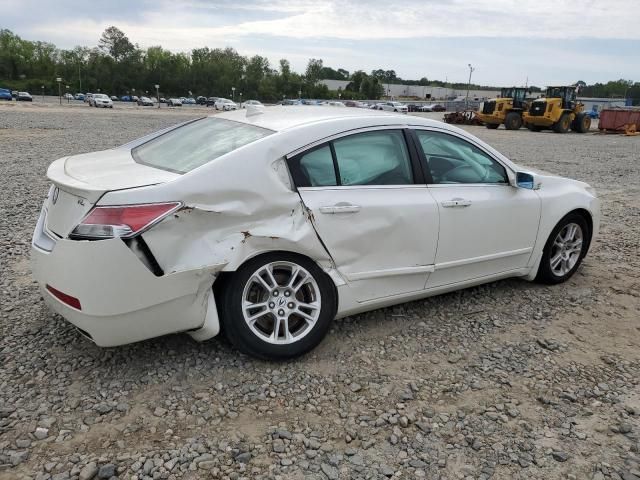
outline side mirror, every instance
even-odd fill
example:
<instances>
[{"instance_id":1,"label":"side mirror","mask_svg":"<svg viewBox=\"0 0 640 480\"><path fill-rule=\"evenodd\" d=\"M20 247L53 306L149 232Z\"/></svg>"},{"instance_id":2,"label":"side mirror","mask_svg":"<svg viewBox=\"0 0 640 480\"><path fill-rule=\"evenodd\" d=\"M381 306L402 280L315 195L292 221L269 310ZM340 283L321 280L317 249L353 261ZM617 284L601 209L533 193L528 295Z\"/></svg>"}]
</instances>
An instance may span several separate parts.
<instances>
[{"instance_id":1,"label":"side mirror","mask_svg":"<svg viewBox=\"0 0 640 480\"><path fill-rule=\"evenodd\" d=\"M529 189L533 190L537 190L541 185L537 182L536 183L535 175L531 173L525 172L516 172L516 179L515 186L519 188Z\"/></svg>"}]
</instances>

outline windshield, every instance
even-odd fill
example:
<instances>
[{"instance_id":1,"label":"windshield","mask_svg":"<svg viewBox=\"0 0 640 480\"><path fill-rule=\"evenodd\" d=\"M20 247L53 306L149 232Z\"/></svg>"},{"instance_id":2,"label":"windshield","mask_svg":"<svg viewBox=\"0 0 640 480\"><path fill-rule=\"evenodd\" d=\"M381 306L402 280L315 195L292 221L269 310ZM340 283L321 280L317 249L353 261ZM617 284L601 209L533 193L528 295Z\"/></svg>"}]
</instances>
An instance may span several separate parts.
<instances>
[{"instance_id":1,"label":"windshield","mask_svg":"<svg viewBox=\"0 0 640 480\"><path fill-rule=\"evenodd\" d=\"M132 156L136 162L157 168L177 173L186 173L223 155L260 139L273 133L273 131L247 124L223 119L207 117L184 125L159 136L133 149Z\"/></svg>"}]
</instances>

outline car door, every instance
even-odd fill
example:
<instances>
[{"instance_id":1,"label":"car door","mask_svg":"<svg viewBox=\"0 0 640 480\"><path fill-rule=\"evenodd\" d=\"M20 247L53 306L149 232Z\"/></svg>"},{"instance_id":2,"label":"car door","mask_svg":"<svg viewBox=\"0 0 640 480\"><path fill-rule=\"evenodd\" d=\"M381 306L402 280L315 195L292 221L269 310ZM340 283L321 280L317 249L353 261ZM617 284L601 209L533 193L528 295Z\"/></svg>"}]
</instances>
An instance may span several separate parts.
<instances>
[{"instance_id":1,"label":"car door","mask_svg":"<svg viewBox=\"0 0 640 480\"><path fill-rule=\"evenodd\" d=\"M427 289L517 270L526 267L535 243L540 217L541 206L539 196L535 191L511 186L506 167L489 153L460 134L426 129L415 129L415 135L425 170L430 178L428 187L438 206L440 217L440 233L435 262L435 272L428 278Z\"/></svg>"},{"instance_id":2,"label":"car door","mask_svg":"<svg viewBox=\"0 0 640 480\"><path fill-rule=\"evenodd\" d=\"M315 228L335 263L338 270L350 285L359 302L382 297L423 290L429 273L433 270L438 234L438 208L427 188L416 160L415 146L406 142L406 133L401 129L386 128L363 131L336 138L289 158L289 165L299 193L304 203L311 212Z\"/></svg>"}]
</instances>

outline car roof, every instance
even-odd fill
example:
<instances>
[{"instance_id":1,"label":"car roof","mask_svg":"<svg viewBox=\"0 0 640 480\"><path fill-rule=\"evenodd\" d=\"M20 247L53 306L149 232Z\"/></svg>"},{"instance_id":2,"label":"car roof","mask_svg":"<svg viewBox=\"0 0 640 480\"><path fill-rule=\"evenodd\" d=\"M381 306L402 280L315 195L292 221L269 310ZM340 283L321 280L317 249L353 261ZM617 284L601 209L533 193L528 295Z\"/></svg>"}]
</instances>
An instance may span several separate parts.
<instances>
[{"instance_id":1,"label":"car roof","mask_svg":"<svg viewBox=\"0 0 640 480\"><path fill-rule=\"evenodd\" d=\"M301 126L348 118L365 126L373 119L375 124L380 122L381 117L386 118L385 124L394 125L420 125L437 126L441 128L445 125L441 122L420 117L387 112L357 109L347 109L330 106L315 106L311 105L291 106L280 106L265 107L258 113L253 113L249 110L238 110L215 115L217 117L249 124L276 131L281 131L295 128Z\"/></svg>"}]
</instances>

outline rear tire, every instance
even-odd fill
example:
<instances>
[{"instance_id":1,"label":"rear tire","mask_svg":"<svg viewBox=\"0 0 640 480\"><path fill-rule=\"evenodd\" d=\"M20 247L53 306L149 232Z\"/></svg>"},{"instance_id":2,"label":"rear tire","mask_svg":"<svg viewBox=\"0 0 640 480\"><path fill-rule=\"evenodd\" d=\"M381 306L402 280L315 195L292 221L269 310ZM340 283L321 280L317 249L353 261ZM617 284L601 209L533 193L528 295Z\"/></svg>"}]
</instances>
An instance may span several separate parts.
<instances>
[{"instance_id":1,"label":"rear tire","mask_svg":"<svg viewBox=\"0 0 640 480\"><path fill-rule=\"evenodd\" d=\"M507 130L517 130L521 128L523 123L522 117L519 113L515 112L510 112L506 115L504 123Z\"/></svg>"},{"instance_id":2,"label":"rear tire","mask_svg":"<svg viewBox=\"0 0 640 480\"><path fill-rule=\"evenodd\" d=\"M223 330L231 343L242 352L258 358L274 360L282 360L299 356L316 347L325 336L336 314L337 302L334 283L313 261L301 255L284 252L272 252L253 258L240 267L224 284L220 295L221 305L220 311Z\"/></svg>"},{"instance_id":3,"label":"rear tire","mask_svg":"<svg viewBox=\"0 0 640 480\"><path fill-rule=\"evenodd\" d=\"M591 238L589 227L584 217L578 213L572 212L561 219L551 233L545 245L535 280L540 283L551 284L557 284L566 281L576 272L588 250Z\"/></svg>"},{"instance_id":4,"label":"rear tire","mask_svg":"<svg viewBox=\"0 0 640 480\"><path fill-rule=\"evenodd\" d=\"M554 132L559 133L567 133L569 130L571 124L570 115L566 112L561 115L559 120L553 125Z\"/></svg>"},{"instance_id":5,"label":"rear tire","mask_svg":"<svg viewBox=\"0 0 640 480\"><path fill-rule=\"evenodd\" d=\"M499 126L499 124L494 124L488 123L485 125L487 129L497 129Z\"/></svg>"},{"instance_id":6,"label":"rear tire","mask_svg":"<svg viewBox=\"0 0 640 480\"><path fill-rule=\"evenodd\" d=\"M578 113L576 117L572 123L571 127L573 131L580 133L586 133L590 130L591 122L591 117L584 113Z\"/></svg>"}]
</instances>

